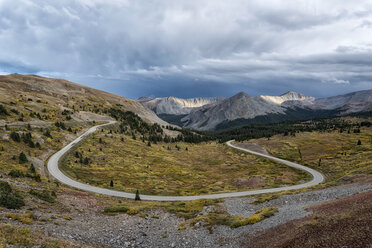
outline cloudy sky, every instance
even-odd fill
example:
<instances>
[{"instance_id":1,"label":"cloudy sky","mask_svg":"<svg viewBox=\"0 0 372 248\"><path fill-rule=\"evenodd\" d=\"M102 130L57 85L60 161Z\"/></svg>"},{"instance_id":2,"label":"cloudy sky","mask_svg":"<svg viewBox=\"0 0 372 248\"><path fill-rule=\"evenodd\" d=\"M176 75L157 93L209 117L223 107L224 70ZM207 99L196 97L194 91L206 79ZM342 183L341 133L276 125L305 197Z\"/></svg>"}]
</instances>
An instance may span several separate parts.
<instances>
[{"instance_id":1,"label":"cloudy sky","mask_svg":"<svg viewBox=\"0 0 372 248\"><path fill-rule=\"evenodd\" d=\"M189 97L202 96L230 96L240 91L253 95L267 94L276 95L292 90L319 97L334 95L365 89L372 89L372 1L328 0L264 0L230 0L181 0L177 1L161 0L65 0L61 1L49 0L0 0L0 73L26 73L66 79L133 98L144 95Z\"/></svg>"}]
</instances>

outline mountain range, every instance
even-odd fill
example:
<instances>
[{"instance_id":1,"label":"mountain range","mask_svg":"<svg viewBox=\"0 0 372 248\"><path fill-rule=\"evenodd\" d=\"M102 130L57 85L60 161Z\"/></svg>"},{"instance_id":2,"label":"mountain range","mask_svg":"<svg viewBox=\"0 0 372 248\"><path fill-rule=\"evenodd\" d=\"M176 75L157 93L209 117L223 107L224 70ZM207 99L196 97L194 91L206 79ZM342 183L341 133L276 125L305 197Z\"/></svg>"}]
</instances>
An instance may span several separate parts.
<instances>
[{"instance_id":1,"label":"mountain range","mask_svg":"<svg viewBox=\"0 0 372 248\"><path fill-rule=\"evenodd\" d=\"M211 104L218 103L226 98L221 97L203 98L204 97L184 99L171 96L169 97L160 98L142 97L136 100L141 103L145 106L149 108L154 111L158 115L164 114L179 115L185 115L191 113L192 110L203 106Z\"/></svg>"},{"instance_id":2,"label":"mountain range","mask_svg":"<svg viewBox=\"0 0 372 248\"><path fill-rule=\"evenodd\" d=\"M221 129L256 122L274 122L288 120L310 119L310 118L339 116L357 113L372 112L372 90L365 90L342 95L323 98L318 98L291 91L285 93L279 96L258 96L254 97L242 92L239 93L229 98L216 97L210 98L197 98L183 99L174 97L154 98L142 97L137 100L147 107L154 111L159 117L171 123L179 125L187 128L199 130L210 130Z\"/></svg>"}]
</instances>

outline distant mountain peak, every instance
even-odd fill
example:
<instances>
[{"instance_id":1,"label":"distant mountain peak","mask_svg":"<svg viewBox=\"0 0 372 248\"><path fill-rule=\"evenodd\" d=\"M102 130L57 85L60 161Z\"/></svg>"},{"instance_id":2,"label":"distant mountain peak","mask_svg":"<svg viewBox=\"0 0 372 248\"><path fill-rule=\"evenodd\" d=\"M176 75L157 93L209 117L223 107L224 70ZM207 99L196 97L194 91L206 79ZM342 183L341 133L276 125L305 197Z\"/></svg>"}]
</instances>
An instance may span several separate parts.
<instances>
[{"instance_id":1,"label":"distant mountain peak","mask_svg":"<svg viewBox=\"0 0 372 248\"><path fill-rule=\"evenodd\" d=\"M249 97L252 97L246 93L242 91L238 93L231 97L234 98Z\"/></svg>"},{"instance_id":2,"label":"distant mountain peak","mask_svg":"<svg viewBox=\"0 0 372 248\"><path fill-rule=\"evenodd\" d=\"M182 115L189 114L192 110L211 104L217 103L225 99L221 97L204 97L192 98L184 99L172 96L166 97L160 97L156 98L146 101L137 100L147 107L154 111L157 114L161 114Z\"/></svg>"},{"instance_id":3,"label":"distant mountain peak","mask_svg":"<svg viewBox=\"0 0 372 248\"><path fill-rule=\"evenodd\" d=\"M153 100L154 98L147 96L142 96L137 99L136 100L136 101L141 102L145 102Z\"/></svg>"},{"instance_id":4,"label":"distant mountain peak","mask_svg":"<svg viewBox=\"0 0 372 248\"><path fill-rule=\"evenodd\" d=\"M300 93L293 91L288 91L284 93L279 96L305 96L301 93Z\"/></svg>"}]
</instances>

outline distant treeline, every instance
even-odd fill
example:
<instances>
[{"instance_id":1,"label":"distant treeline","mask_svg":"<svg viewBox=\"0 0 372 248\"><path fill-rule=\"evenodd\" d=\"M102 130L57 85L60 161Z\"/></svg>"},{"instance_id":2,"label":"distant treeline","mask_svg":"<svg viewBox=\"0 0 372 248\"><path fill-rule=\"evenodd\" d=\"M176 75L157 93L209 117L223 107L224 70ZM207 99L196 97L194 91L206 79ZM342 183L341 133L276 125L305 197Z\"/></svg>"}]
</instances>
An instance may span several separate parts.
<instances>
[{"instance_id":1,"label":"distant treeline","mask_svg":"<svg viewBox=\"0 0 372 248\"><path fill-rule=\"evenodd\" d=\"M192 131L186 129L176 128L169 126L162 126L170 130L178 131L181 133L175 137L171 137L163 132L162 128L158 123L150 124L144 121L136 114L130 111L124 111L120 109L111 108L106 112L118 121L120 122L119 127L119 132L128 134L132 136L132 138L136 139L138 138L144 141L148 141L153 143L162 142L169 143L178 142L182 141L190 143L199 143L205 141L211 140L211 137L206 135L202 135ZM138 137L136 136L141 135Z\"/></svg>"},{"instance_id":2,"label":"distant treeline","mask_svg":"<svg viewBox=\"0 0 372 248\"><path fill-rule=\"evenodd\" d=\"M300 132L307 132L318 131L323 132L332 131L336 130L340 132L353 132L355 133L360 132L360 127L365 126L371 127L372 123L368 121L354 122L346 121L345 119L337 118L328 118L326 119L316 119L304 121L286 121L277 123L259 124L249 124L242 127L229 129L220 131L211 132L208 134L221 142L224 142L233 139L239 141L260 138L264 137L268 138L274 135L281 134L285 136L291 135L294 136Z\"/></svg>"},{"instance_id":3,"label":"distant treeline","mask_svg":"<svg viewBox=\"0 0 372 248\"><path fill-rule=\"evenodd\" d=\"M168 126L161 126L158 124L149 124L141 119L138 115L130 111L125 111L111 107L107 112L114 118L120 122L119 127L119 132L131 135L135 140L139 134L140 139L155 143L160 142L180 142L197 143L216 140L222 143L232 139L239 141L261 138L269 138L274 135L281 134L285 136L291 135L294 136L300 132L306 132L317 131L324 132L336 130L340 132L355 133L360 132L360 127L372 125L370 121L351 122L343 118L321 118L303 121L284 121L276 123L253 123L238 127L223 130L204 132L175 127L170 125ZM163 128L181 133L176 137L171 137L164 133Z\"/></svg>"}]
</instances>

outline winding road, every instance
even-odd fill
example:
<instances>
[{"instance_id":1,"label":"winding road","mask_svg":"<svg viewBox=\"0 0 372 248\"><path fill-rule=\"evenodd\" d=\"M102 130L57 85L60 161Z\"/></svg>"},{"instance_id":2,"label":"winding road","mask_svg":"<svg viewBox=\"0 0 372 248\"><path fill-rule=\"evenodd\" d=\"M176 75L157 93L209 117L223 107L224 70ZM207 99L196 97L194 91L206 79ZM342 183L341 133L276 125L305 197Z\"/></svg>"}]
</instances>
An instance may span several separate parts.
<instances>
[{"instance_id":1,"label":"winding road","mask_svg":"<svg viewBox=\"0 0 372 248\"><path fill-rule=\"evenodd\" d=\"M247 196L268 193L273 193L288 190L299 189L316 185L322 183L324 179L323 175L317 171L302 165L268 155L260 153L236 146L232 144L233 140L231 140L225 143L233 148L259 156L281 163L291 167L305 171L311 174L313 178L311 181L301 184L276 188L236 192L190 196L167 196L145 195L140 195L141 200L158 201L185 201L201 199L212 199ZM88 135L94 132L99 128L108 125L114 124L116 121L110 121L109 123L98 125L91 128L69 144L56 153L51 156L47 164L48 172L55 178L62 183L81 190L110 196L133 199L135 198L135 194L103 188L93 186L79 182L67 176L60 170L58 165L60 158L74 146L76 145Z\"/></svg>"}]
</instances>

